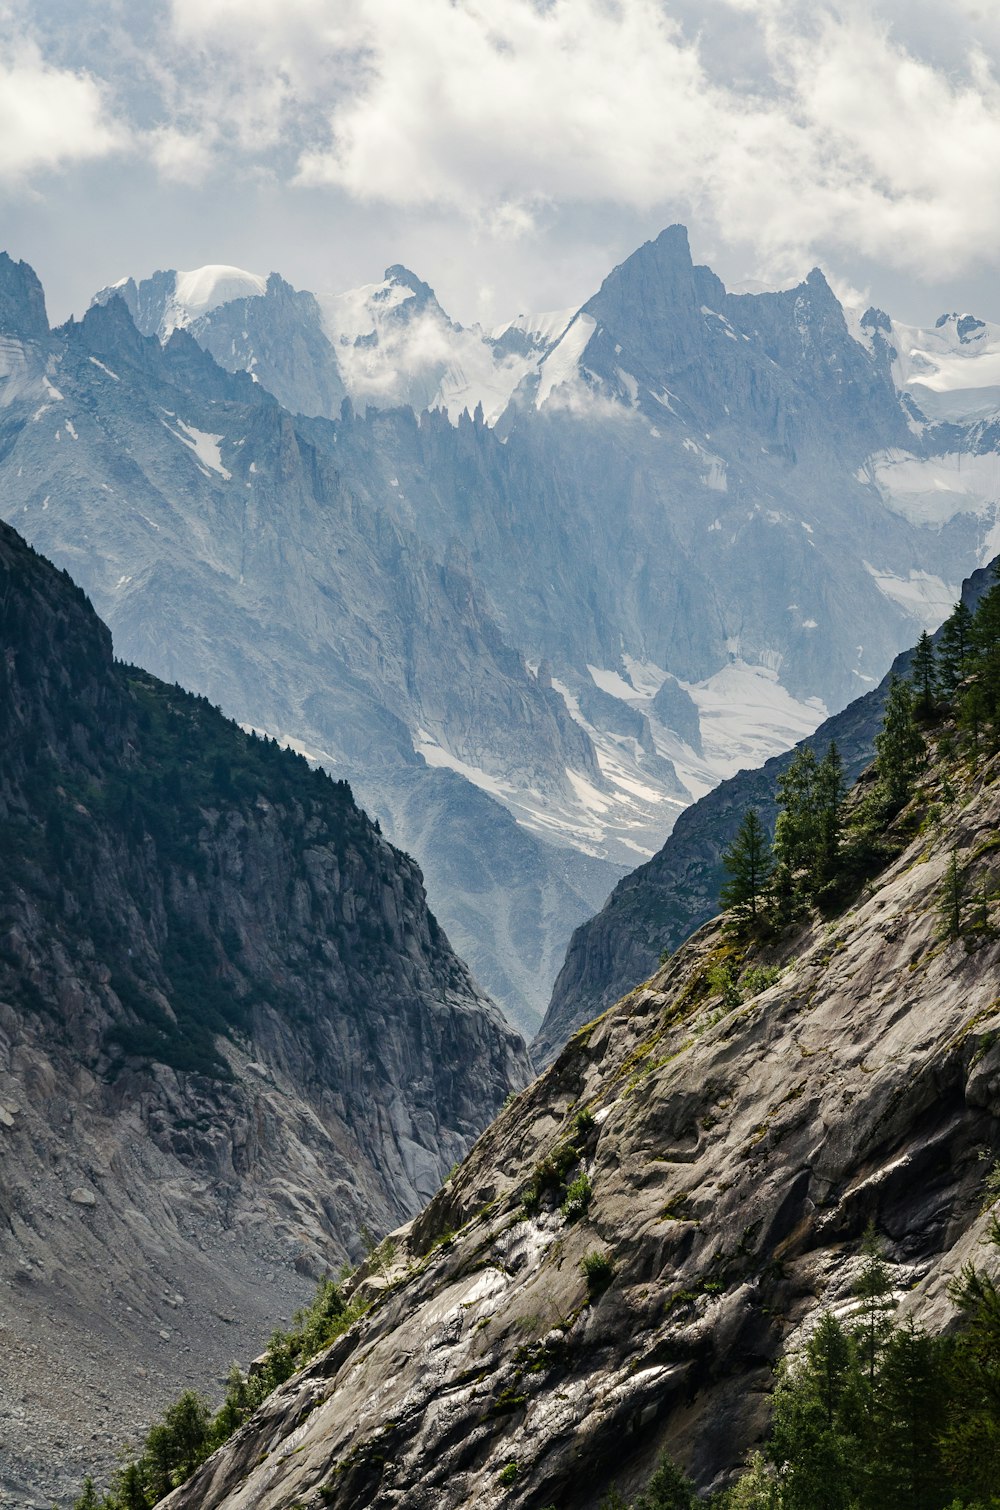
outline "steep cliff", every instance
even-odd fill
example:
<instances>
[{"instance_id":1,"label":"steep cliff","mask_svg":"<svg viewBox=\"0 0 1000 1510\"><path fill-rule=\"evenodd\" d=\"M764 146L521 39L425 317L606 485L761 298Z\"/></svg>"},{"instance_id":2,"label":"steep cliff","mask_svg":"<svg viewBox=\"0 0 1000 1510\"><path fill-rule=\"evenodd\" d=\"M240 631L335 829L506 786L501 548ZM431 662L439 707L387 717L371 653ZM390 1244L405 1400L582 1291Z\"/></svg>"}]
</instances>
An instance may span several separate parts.
<instances>
[{"instance_id":1,"label":"steep cliff","mask_svg":"<svg viewBox=\"0 0 1000 1510\"><path fill-rule=\"evenodd\" d=\"M352 801L351 791L291 752L239 730L205 701L112 660L111 638L80 590L2 525L0 535L0 1275L9 1289L3 1306L0 1393L13 1419L1 1475L13 1493L52 1491L67 1465L66 1441L94 1430L99 1461L111 1451L107 1422L138 1424L190 1375L219 1373L236 1352L256 1351L274 1321L287 1314L318 1272L364 1252L363 1229L382 1232L423 1205L529 1067L522 1043L476 986L427 908L418 866L390 845Z\"/></svg>"},{"instance_id":2,"label":"steep cliff","mask_svg":"<svg viewBox=\"0 0 1000 1510\"><path fill-rule=\"evenodd\" d=\"M371 1310L314 1363L277 1392L239 1432L164 1502L172 1510L263 1510L402 1506L415 1510L510 1506L592 1510L614 1482L631 1491L667 1446L705 1487L725 1480L764 1425L772 1362L820 1307L849 1297L858 1271L858 1243L869 1220L884 1234L894 1290L904 1310L936 1329L951 1318L946 1279L981 1250L983 1177L999 1147L1000 1037L997 826L1000 821L1000 756L982 762L973 776L949 754L947 734L907 806L881 834L885 866L837 917L800 924L760 959L771 969L735 1006L719 997L713 969L737 947L716 921L703 926L650 981L572 1039L551 1068L503 1112L424 1213L403 1232L392 1284L373 1270L354 1291L378 1297ZM974 928L950 939L941 928L940 896L952 855L980 909Z\"/></svg>"},{"instance_id":3,"label":"steep cliff","mask_svg":"<svg viewBox=\"0 0 1000 1510\"><path fill-rule=\"evenodd\" d=\"M721 784L682 814L659 854L620 881L599 913L574 932L544 1019L531 1047L535 1064L546 1064L577 1027L591 1020L652 973L663 950L671 951L695 928L715 913L725 875L722 860L748 807L756 808L766 826L773 831L778 779L791 762L800 745L753 770L743 770ZM906 675L912 651L899 655L880 685L825 722L804 742L821 754L833 740L840 751L848 780L854 780L871 759L891 677ZM1000 559L973 573L962 586L962 600L973 610L1000 566Z\"/></svg>"}]
</instances>

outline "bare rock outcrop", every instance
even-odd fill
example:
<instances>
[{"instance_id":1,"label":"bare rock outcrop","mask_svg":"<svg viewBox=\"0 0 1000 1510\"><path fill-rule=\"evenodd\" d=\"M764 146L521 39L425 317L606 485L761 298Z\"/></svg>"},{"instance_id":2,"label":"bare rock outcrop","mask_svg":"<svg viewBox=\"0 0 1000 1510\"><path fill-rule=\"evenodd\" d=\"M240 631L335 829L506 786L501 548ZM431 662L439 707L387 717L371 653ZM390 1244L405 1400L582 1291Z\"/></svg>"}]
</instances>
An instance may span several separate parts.
<instances>
[{"instance_id":1,"label":"bare rock outcrop","mask_svg":"<svg viewBox=\"0 0 1000 1510\"><path fill-rule=\"evenodd\" d=\"M282 1389L166 1503L173 1510L271 1510L286 1506L428 1510L551 1505L593 1510L614 1481L632 1491L667 1446L705 1487L724 1481L764 1426L772 1363L822 1306L849 1294L861 1235L871 1219L883 1233L904 1306L936 1328L949 1322L946 1280L977 1249L984 1173L1000 1145L1000 946L994 925L972 940L942 938L938 900L948 856L956 850L976 895L996 895L1000 759L971 780L938 765L900 824L900 854L841 916L806 927L777 950L778 982L731 1010L713 993L707 971L732 945L716 921L701 928L651 980L570 1041L549 1070L503 1112L427 1210L401 1233L397 1282L348 1333Z\"/></svg>"}]
</instances>

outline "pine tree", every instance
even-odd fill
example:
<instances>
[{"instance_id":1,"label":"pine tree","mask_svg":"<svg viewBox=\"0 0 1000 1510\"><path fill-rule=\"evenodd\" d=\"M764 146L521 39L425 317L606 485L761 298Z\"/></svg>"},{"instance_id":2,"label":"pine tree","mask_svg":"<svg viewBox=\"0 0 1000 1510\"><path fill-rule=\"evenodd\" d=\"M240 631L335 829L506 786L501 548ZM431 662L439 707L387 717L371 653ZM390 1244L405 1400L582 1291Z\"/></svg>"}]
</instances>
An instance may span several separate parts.
<instances>
[{"instance_id":1,"label":"pine tree","mask_svg":"<svg viewBox=\"0 0 1000 1510\"><path fill-rule=\"evenodd\" d=\"M895 808L902 806L909 796L918 761L924 749L923 741L915 723L912 693L908 683L892 677L886 701L882 727L875 740L876 750L876 768L881 786L890 805Z\"/></svg>"},{"instance_id":2,"label":"pine tree","mask_svg":"<svg viewBox=\"0 0 1000 1510\"><path fill-rule=\"evenodd\" d=\"M644 1491L634 1503L633 1510L692 1510L697 1503L693 1485L667 1454L663 1454L656 1469Z\"/></svg>"},{"instance_id":3,"label":"pine tree","mask_svg":"<svg viewBox=\"0 0 1000 1510\"><path fill-rule=\"evenodd\" d=\"M963 880L957 857L957 851L952 850L938 895L938 911L941 922L941 931L945 938L956 940L961 936L962 926Z\"/></svg>"},{"instance_id":4,"label":"pine tree","mask_svg":"<svg viewBox=\"0 0 1000 1510\"><path fill-rule=\"evenodd\" d=\"M1000 1290L994 1278L969 1264L950 1292L963 1314L966 1326L955 1341L949 1370L950 1382L947 1425L942 1436L942 1452L956 1491L966 1501L980 1500L985 1506L993 1503L1000 1480Z\"/></svg>"},{"instance_id":5,"label":"pine tree","mask_svg":"<svg viewBox=\"0 0 1000 1510\"><path fill-rule=\"evenodd\" d=\"M946 1397L944 1370L945 1349L941 1342L920 1330L911 1319L901 1328L895 1328L887 1340L879 1370L874 1448L868 1474L871 1504L901 1510L938 1510L942 1503L943 1466L938 1442L944 1425Z\"/></svg>"},{"instance_id":6,"label":"pine tree","mask_svg":"<svg viewBox=\"0 0 1000 1510\"><path fill-rule=\"evenodd\" d=\"M939 644L938 672L940 684L946 693L952 693L964 678L970 657L971 641L972 612L962 600L954 605L952 613L942 628Z\"/></svg>"},{"instance_id":7,"label":"pine tree","mask_svg":"<svg viewBox=\"0 0 1000 1510\"><path fill-rule=\"evenodd\" d=\"M970 632L971 650L971 672L980 691L980 707L983 723L995 720L1000 709L1000 582L992 587L981 599L973 619Z\"/></svg>"},{"instance_id":8,"label":"pine tree","mask_svg":"<svg viewBox=\"0 0 1000 1510\"><path fill-rule=\"evenodd\" d=\"M773 1399L772 1435L766 1452L775 1469L780 1486L781 1510L847 1510L854 1504L859 1465L855 1442L843 1428L842 1417L851 1371L851 1343L840 1323L829 1313L825 1313L809 1340L803 1360L782 1369Z\"/></svg>"},{"instance_id":9,"label":"pine tree","mask_svg":"<svg viewBox=\"0 0 1000 1510\"><path fill-rule=\"evenodd\" d=\"M969 755L971 765L976 765L988 719L989 709L984 688L978 679L974 679L962 692L959 703L957 721L958 726L963 736L965 751Z\"/></svg>"},{"instance_id":10,"label":"pine tree","mask_svg":"<svg viewBox=\"0 0 1000 1510\"><path fill-rule=\"evenodd\" d=\"M772 862L766 833L754 808L746 811L733 843L723 855L723 864L731 878L722 888L721 900L725 909L733 913L738 925L755 927L760 920L768 881L772 870Z\"/></svg>"},{"instance_id":11,"label":"pine tree","mask_svg":"<svg viewBox=\"0 0 1000 1510\"><path fill-rule=\"evenodd\" d=\"M151 1510L153 1502L147 1494L141 1470L138 1464L133 1462L127 1465L118 1476L115 1485L115 1498L120 1510Z\"/></svg>"},{"instance_id":12,"label":"pine tree","mask_svg":"<svg viewBox=\"0 0 1000 1510\"><path fill-rule=\"evenodd\" d=\"M836 874L842 831L842 812L845 793L845 781L842 761L835 742L831 742L827 754L816 769L814 788L815 792L815 811L817 846L813 869L815 885Z\"/></svg>"},{"instance_id":13,"label":"pine tree","mask_svg":"<svg viewBox=\"0 0 1000 1510\"><path fill-rule=\"evenodd\" d=\"M925 630L921 634L914 650L911 666L911 678L916 695L915 714L925 720L930 720L934 714L937 673L934 647L929 633Z\"/></svg>"},{"instance_id":14,"label":"pine tree","mask_svg":"<svg viewBox=\"0 0 1000 1510\"><path fill-rule=\"evenodd\" d=\"M84 1479L82 1493L75 1502L73 1510L101 1510L101 1503L92 1477L88 1475Z\"/></svg>"},{"instance_id":15,"label":"pine tree","mask_svg":"<svg viewBox=\"0 0 1000 1510\"><path fill-rule=\"evenodd\" d=\"M811 871L816 850L816 759L811 744L804 744L795 754L789 768L778 776L778 822L775 827L775 855L779 865L795 880L804 871Z\"/></svg>"},{"instance_id":16,"label":"pine tree","mask_svg":"<svg viewBox=\"0 0 1000 1510\"><path fill-rule=\"evenodd\" d=\"M869 1388L874 1390L876 1374L882 1350L891 1331L890 1313L894 1308L891 1277L874 1224L869 1222L862 1241L862 1253L865 1260L854 1292L861 1302L859 1309L859 1320L854 1329Z\"/></svg>"}]
</instances>

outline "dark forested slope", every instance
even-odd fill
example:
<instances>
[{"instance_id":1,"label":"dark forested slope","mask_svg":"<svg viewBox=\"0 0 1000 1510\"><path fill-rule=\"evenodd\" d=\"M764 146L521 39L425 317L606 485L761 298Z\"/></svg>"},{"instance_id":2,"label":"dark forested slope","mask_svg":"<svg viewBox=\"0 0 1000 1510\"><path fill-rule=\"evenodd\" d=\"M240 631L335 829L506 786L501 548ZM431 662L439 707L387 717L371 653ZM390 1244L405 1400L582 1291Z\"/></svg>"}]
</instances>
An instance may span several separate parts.
<instances>
[{"instance_id":1,"label":"dark forested slope","mask_svg":"<svg viewBox=\"0 0 1000 1510\"><path fill-rule=\"evenodd\" d=\"M18 1378L26 1390L25 1428L8 1472L12 1485L41 1490L59 1464L63 1412L91 1423L106 1408L133 1420L189 1375L183 1352L199 1338L199 1370L224 1368L235 1349L255 1349L319 1270L363 1252L362 1229L384 1230L420 1207L528 1069L523 1045L477 988L427 908L418 866L386 842L354 803L350 791L294 754L232 725L205 701L113 661L110 635L73 583L0 525L0 1272L13 1289L4 1311L0 1394Z\"/></svg>"}]
</instances>

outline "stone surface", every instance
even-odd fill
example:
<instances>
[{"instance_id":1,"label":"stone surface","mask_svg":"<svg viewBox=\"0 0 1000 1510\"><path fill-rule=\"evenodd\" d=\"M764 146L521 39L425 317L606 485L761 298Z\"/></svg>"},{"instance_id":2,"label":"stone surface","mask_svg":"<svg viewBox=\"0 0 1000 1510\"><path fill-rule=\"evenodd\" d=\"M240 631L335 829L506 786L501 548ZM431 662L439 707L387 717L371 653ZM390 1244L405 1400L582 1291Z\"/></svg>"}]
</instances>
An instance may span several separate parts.
<instances>
[{"instance_id":1,"label":"stone surface","mask_svg":"<svg viewBox=\"0 0 1000 1510\"><path fill-rule=\"evenodd\" d=\"M704 972L727 941L716 921L703 926L651 980L570 1041L549 1070L503 1112L431 1205L401 1233L395 1285L329 1351L275 1394L246 1426L165 1502L170 1510L279 1510L289 1506L427 1510L552 1505L594 1510L613 1483L632 1494L667 1447L705 1488L722 1484L763 1429L773 1361L825 1304L848 1304L863 1232L871 1219L880 1231L903 1308L935 1328L951 1320L946 1282L970 1256L984 1261L982 1183L1000 1144L996 1086L1000 1077L997 904L991 904L991 931L976 943L941 939L937 901L948 856L957 849L971 887L996 894L1000 756L973 780L948 772L958 792L949 803L940 766L930 770L911 825L936 801L942 810L841 916L804 927L771 955L783 970L778 983L731 1011L712 995ZM569 1139L593 1192L584 1217L570 1223L550 1193L530 1215L521 1204L539 1169ZM614 1266L609 1287L590 1295L579 1264L598 1252Z\"/></svg>"}]
</instances>

